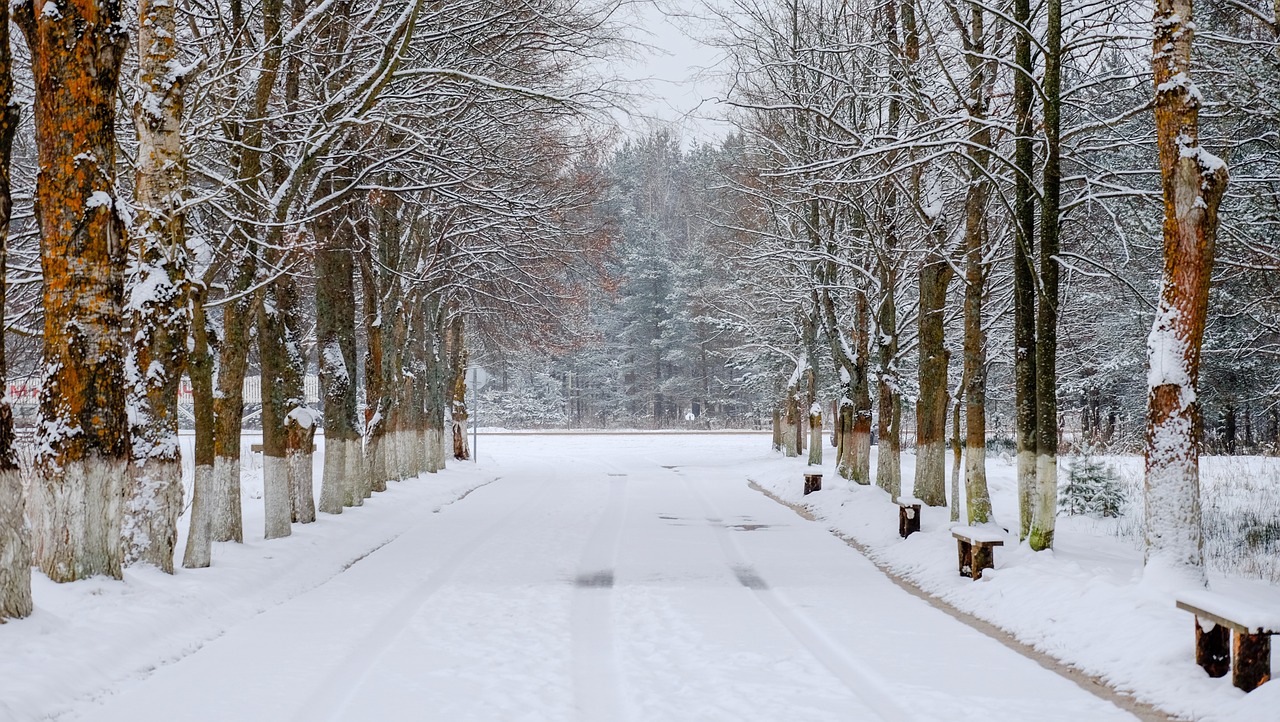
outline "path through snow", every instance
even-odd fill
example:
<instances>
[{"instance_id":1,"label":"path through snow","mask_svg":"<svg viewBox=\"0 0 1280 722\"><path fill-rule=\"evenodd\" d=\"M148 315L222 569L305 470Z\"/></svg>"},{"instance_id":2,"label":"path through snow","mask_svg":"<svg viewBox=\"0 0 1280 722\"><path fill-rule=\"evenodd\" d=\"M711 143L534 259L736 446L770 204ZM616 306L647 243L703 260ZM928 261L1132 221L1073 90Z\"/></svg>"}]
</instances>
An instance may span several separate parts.
<instances>
[{"instance_id":1,"label":"path through snow","mask_svg":"<svg viewBox=\"0 0 1280 722\"><path fill-rule=\"evenodd\" d=\"M713 458L693 439L672 443L661 437L507 437L486 443L484 467L501 477L420 522L326 583L232 626L193 653L119 686L115 694L79 703L66 718L126 722L185 720L646 720L1129 720L1133 717L903 591L827 530L748 488L735 458ZM752 438L710 446L720 453L768 442Z\"/></svg>"}]
</instances>

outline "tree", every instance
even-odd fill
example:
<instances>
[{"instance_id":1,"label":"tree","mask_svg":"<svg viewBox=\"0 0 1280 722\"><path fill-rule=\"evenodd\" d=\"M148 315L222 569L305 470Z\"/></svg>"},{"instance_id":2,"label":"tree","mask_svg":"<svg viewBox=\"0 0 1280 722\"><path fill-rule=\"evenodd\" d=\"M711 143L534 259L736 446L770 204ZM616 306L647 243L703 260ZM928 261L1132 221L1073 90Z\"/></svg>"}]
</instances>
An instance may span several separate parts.
<instances>
[{"instance_id":1,"label":"tree","mask_svg":"<svg viewBox=\"0 0 1280 722\"><path fill-rule=\"evenodd\" d=\"M24 32L31 52L36 93L35 116L39 174L35 193L42 252L44 330L38 449L30 510L34 528L34 557L40 568L54 581L67 582L99 574L120 578L122 498L129 479L130 440L126 410L125 346L122 321L127 235L115 203L116 97L127 38L119 4L111 0L77 0L35 11L34 2L27 0L13 6L15 21Z\"/></svg>"},{"instance_id":2,"label":"tree","mask_svg":"<svg viewBox=\"0 0 1280 722\"><path fill-rule=\"evenodd\" d=\"M1155 7L1152 63L1155 88L1155 113L1164 205L1163 244L1164 265L1159 304L1148 340L1148 408L1145 476L1146 574L1176 574L1205 585L1196 430L1200 424L1196 393L1217 232L1217 211L1228 182L1226 164L1200 146L1198 118L1202 97L1191 79L1194 27L1193 0L1158 0Z\"/></svg>"},{"instance_id":3,"label":"tree","mask_svg":"<svg viewBox=\"0 0 1280 722\"><path fill-rule=\"evenodd\" d=\"M124 527L125 563L148 562L171 574L183 497L178 432L178 387L186 366L189 323L187 278L190 270L181 209L185 186L185 168L180 130L187 69L179 65L175 44L177 35L174 6L167 0L142 0L139 6L139 98L133 113L139 144L135 194L138 205L132 237L138 249L131 257L127 279L128 319L133 335L129 359L133 477L126 503Z\"/></svg>"},{"instance_id":4,"label":"tree","mask_svg":"<svg viewBox=\"0 0 1280 722\"><path fill-rule=\"evenodd\" d=\"M31 585L31 552L25 518L24 480L17 462L12 408L6 395L0 402L0 619L28 617L32 610ZM12 57L9 32L9 7L0 8L0 318L4 315L9 286L5 275L8 268L8 247L13 205L10 170L13 146L19 118L17 105L13 101ZM4 336L0 334L0 380L7 380L8 366Z\"/></svg>"}]
</instances>

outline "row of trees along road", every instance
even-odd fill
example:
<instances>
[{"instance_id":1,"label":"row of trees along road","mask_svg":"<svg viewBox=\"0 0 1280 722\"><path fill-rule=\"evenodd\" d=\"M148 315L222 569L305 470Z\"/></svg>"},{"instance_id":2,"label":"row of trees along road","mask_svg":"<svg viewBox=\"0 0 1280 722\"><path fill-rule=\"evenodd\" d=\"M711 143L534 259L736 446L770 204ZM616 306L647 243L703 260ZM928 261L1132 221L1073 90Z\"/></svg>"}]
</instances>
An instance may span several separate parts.
<instances>
[{"instance_id":1,"label":"row of trees along road","mask_svg":"<svg viewBox=\"0 0 1280 722\"><path fill-rule=\"evenodd\" d=\"M944 506L949 417L954 479L964 478L968 522L992 522L985 470L989 396L1002 397L1016 437L1020 535L1037 551L1053 546L1060 438L1146 449L1147 568L1176 568L1202 580L1197 437L1237 440L1238 416L1260 420L1247 436L1273 447L1277 439L1275 233L1280 156L1276 151L1277 21L1270 1L1202 2L1193 24L1191 0L1159 0L1154 7L1127 2L736 0L719 10L716 40L730 60L727 82L748 161L734 182L758 223L735 255L743 293L729 304L762 312L738 330L760 348L772 349L781 387L775 414L775 444L795 456L821 422L820 398L836 398L838 471L846 478ZM1239 170L1228 194L1225 164L1201 146L1199 128ZM915 478L901 479L900 448L914 436ZM1063 428L1060 398L1079 415L1081 429ZM879 438L878 468L871 473L869 447L873 421ZM1206 404L1220 413L1228 434L1203 421ZM1208 318L1212 269L1215 316Z\"/></svg>"},{"instance_id":2,"label":"row of trees along road","mask_svg":"<svg viewBox=\"0 0 1280 722\"><path fill-rule=\"evenodd\" d=\"M617 48L620 3L562 1L223 0L196 4L140 0L133 16L116 0L27 0L11 6L21 37L7 37L8 17L0 17L0 224L7 247L7 320L15 368L0 367L8 377L39 376L40 392L34 459L28 475L18 465L11 407L0 403L0 619L29 614L31 561L55 582L122 574L122 566L143 561L172 572L183 496L178 444L178 384L187 375L194 394L195 482L184 567L208 566L211 542L242 540L240 477L244 377L260 372L267 539L289 535L291 524L315 521L311 455L319 414L306 403L304 380L312 357L318 361L326 441L319 511L337 515L395 480L445 465L447 405L462 418L467 338L554 335L576 301L575 281L607 238L592 209L599 196L595 127L612 100L612 81L596 69ZM452 451L465 459L465 436Z\"/></svg>"}]
</instances>

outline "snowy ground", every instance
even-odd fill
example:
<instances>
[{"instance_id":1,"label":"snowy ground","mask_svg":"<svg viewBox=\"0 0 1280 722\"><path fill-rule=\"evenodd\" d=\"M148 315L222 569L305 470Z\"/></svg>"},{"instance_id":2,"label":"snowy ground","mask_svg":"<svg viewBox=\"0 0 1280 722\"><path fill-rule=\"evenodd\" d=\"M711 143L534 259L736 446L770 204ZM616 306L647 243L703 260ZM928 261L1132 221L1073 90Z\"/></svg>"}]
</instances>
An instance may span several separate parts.
<instances>
[{"instance_id":1,"label":"snowy ground","mask_svg":"<svg viewBox=\"0 0 1280 722\"><path fill-rule=\"evenodd\" d=\"M1037 646L1136 690L1140 696L1195 718L1276 720L1273 683L1244 698L1224 680L1207 680L1191 660L1191 618L1134 580L1139 559L1114 538L1064 530L1058 552L1044 556L1006 547L997 551L997 571L982 582L959 581L944 515L925 516L925 532L903 543L896 538L896 510L878 490L834 488L809 498L826 522L810 522L747 486L747 477L794 500L804 463L769 454L767 436L640 436L480 437L481 462L395 484L360 508L295 529L288 540L262 541L259 471L246 470L246 545L215 545L214 567L168 577L153 570L128 570L125 580L56 585L37 578L35 616L0 627L0 720L874 720L1122 720L1132 716L897 587L866 559L827 531L833 525L871 545L878 560L963 608L973 608ZM1267 585L1242 585L1249 592L1280 599ZM999 511L1003 472L992 469Z\"/></svg>"}]
</instances>

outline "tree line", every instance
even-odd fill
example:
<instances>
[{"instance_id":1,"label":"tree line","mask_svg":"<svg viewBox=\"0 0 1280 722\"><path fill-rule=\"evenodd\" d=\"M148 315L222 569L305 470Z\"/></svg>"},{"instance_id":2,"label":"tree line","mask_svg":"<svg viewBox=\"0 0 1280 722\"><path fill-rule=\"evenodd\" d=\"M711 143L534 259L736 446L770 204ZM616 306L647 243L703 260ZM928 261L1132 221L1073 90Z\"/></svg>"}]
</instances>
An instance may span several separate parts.
<instances>
[{"instance_id":1,"label":"tree line","mask_svg":"<svg viewBox=\"0 0 1280 722\"><path fill-rule=\"evenodd\" d=\"M357 506L392 480L441 469L449 453L466 458L465 435L448 433L447 419L463 424L467 344L534 339L562 334L608 232L598 221L600 120L616 100L614 80L599 68L620 47L621 3L568 0L408 0L221 0L178 4L163 0L31 0L11 6L18 36L0 38L0 232L9 359L0 354L0 375L39 378L39 409L30 464L20 464L11 406L0 402L0 618L29 615L31 563L56 582L122 574L122 566L143 562L173 572L183 498L178 436L178 386L187 376L194 396L194 488L183 567L209 566L211 542L243 539L240 484L245 377L260 373L265 538L286 537L293 525ZM326 438L319 500L312 498L312 438L322 423ZM308 406L303 381L312 366L320 373L321 409Z\"/></svg>"},{"instance_id":2,"label":"tree line","mask_svg":"<svg viewBox=\"0 0 1280 722\"><path fill-rule=\"evenodd\" d=\"M738 329L751 344L770 349L775 370L775 447L820 461L823 398L836 398L837 469L843 477L940 506L964 498L969 523L992 522L986 476L990 398L1002 399L1016 445L1020 535L1036 551L1053 547L1061 440L1142 450L1147 458L1145 520L1148 566L1204 580L1197 461L1201 441L1229 450L1274 448L1277 438L1275 247L1278 166L1275 86L1280 68L1274 7L1259 0L1204 1L1164 0L1154 3L1003 0L737 0L717 8L714 38L728 59L725 85L748 160L731 183L748 210L722 222L742 235L733 258L741 280L731 305L755 311ZM902 479L900 455L906 438L915 439L915 478ZM873 423L879 446L873 474L870 451ZM1225 158L1237 169L1229 187Z\"/></svg>"}]
</instances>

